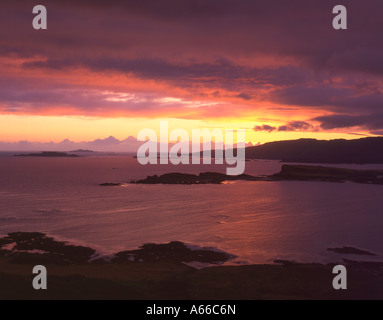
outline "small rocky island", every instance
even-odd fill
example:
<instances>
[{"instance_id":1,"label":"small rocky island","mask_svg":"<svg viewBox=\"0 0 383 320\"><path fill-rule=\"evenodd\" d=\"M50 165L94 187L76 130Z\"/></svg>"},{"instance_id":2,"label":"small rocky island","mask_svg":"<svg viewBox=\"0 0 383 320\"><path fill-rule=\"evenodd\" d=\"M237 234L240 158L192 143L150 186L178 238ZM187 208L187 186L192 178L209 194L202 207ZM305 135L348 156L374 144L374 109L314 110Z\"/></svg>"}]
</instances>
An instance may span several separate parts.
<instances>
[{"instance_id":1,"label":"small rocky island","mask_svg":"<svg viewBox=\"0 0 383 320\"><path fill-rule=\"evenodd\" d=\"M280 172L269 176L253 176L245 174L234 176L227 175L222 173L210 172L200 173L199 175L182 173L168 173L158 176L156 175L148 176L144 179L130 181L130 183L143 184L220 184L226 181L236 181L240 180L245 181L311 181L338 182L342 182L349 181L358 183L373 184L383 184L383 170L358 170L319 166L301 165L283 165Z\"/></svg>"},{"instance_id":2,"label":"small rocky island","mask_svg":"<svg viewBox=\"0 0 383 320\"><path fill-rule=\"evenodd\" d=\"M17 154L14 156L19 157L79 157L78 155L74 154L70 154L63 152L45 151L43 152L37 153L21 154Z\"/></svg>"},{"instance_id":3,"label":"small rocky island","mask_svg":"<svg viewBox=\"0 0 383 320\"><path fill-rule=\"evenodd\" d=\"M198 175L193 174L177 173L168 173L158 176L157 175L149 176L147 178L140 180L133 180L129 183L146 184L219 184L228 181L242 180L251 181L258 181L262 179L262 178L244 174L236 176L230 176L222 173L210 172L205 172Z\"/></svg>"},{"instance_id":4,"label":"small rocky island","mask_svg":"<svg viewBox=\"0 0 383 320\"><path fill-rule=\"evenodd\" d=\"M73 153L95 153L94 151L86 149L77 149L69 152Z\"/></svg>"}]
</instances>

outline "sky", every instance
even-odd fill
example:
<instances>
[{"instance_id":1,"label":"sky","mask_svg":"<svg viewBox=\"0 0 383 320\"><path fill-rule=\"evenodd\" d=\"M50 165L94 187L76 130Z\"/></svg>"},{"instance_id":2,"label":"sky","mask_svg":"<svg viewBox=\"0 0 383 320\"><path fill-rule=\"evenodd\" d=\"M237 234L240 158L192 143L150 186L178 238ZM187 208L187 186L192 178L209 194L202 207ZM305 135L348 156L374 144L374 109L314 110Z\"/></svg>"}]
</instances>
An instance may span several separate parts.
<instances>
[{"instance_id":1,"label":"sky","mask_svg":"<svg viewBox=\"0 0 383 320\"><path fill-rule=\"evenodd\" d=\"M143 0L139 1L121 0L71 0L34 2L30 0L2 0L0 14L0 149L4 150L47 145L61 147L66 143L85 143L97 141L126 143L136 138L140 129L150 128L159 131L160 121L169 120L169 129L182 128L188 130L201 128L246 129L246 142L256 144L271 141L304 138L331 139L341 138L352 139L368 136L383 135L383 43L381 33L383 29L383 2L379 0L342 0L336 3L330 0ZM48 30L34 30L32 8L38 4L45 5L48 12ZM347 8L348 30L333 30L333 6L340 3Z\"/></svg>"}]
</instances>

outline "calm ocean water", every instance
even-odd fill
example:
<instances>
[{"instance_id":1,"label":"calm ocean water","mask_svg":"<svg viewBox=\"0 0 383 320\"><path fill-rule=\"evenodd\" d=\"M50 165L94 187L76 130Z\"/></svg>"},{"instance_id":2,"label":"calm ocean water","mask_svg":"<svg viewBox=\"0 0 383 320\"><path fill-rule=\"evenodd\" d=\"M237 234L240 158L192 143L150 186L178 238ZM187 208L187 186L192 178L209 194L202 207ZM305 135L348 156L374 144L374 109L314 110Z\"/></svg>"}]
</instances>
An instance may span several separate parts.
<instances>
[{"instance_id":1,"label":"calm ocean water","mask_svg":"<svg viewBox=\"0 0 383 320\"><path fill-rule=\"evenodd\" d=\"M220 185L139 185L129 184L119 187L99 187L100 182L126 182L130 180L167 172L187 172L194 173L210 171L225 172L225 166L205 165L181 166L166 165L142 166L133 157L121 156L66 158L22 158L2 155L0 159L0 236L15 231L35 231L44 232L59 239L90 246L105 254L135 248L147 242L161 243L176 240L195 245L215 247L237 255L236 263L260 263L269 262L273 259L292 259L302 262L319 262L340 261L342 257L358 259L365 258L351 255L345 256L326 251L328 247L349 245L378 253L375 259L383 260L383 186L349 183L305 182L237 182ZM274 161L248 161L246 165L246 173L256 175L277 173L283 163ZM368 168L383 169L383 165L343 165L349 168Z\"/></svg>"}]
</instances>

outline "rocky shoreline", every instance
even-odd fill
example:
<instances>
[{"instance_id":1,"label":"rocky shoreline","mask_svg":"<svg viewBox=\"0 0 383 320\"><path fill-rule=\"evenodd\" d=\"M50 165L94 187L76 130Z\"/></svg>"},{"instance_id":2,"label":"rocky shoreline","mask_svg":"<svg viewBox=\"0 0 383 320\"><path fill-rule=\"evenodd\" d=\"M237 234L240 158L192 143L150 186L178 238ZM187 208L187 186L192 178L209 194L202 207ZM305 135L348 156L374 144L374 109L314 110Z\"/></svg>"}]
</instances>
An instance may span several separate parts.
<instances>
[{"instance_id":1,"label":"rocky shoreline","mask_svg":"<svg viewBox=\"0 0 383 320\"><path fill-rule=\"evenodd\" d=\"M0 238L0 280L1 286L0 299L383 299L383 262L371 262L342 259L341 263L347 267L348 281L353 284L346 290L337 291L332 288L332 269L335 264L301 263L276 259L275 264L226 266L221 264L234 258L232 254L207 248L190 248L181 242L175 241L165 244L145 244L138 249L119 252L108 258L97 256L95 250L87 247L71 245L54 239L42 233L34 232L16 232ZM49 290L33 290L31 284L33 266L40 264L46 266L49 276L48 284ZM197 261L212 264L208 267L199 270L186 264ZM344 246L346 254L367 254L364 250Z\"/></svg>"},{"instance_id":2,"label":"rocky shoreline","mask_svg":"<svg viewBox=\"0 0 383 320\"><path fill-rule=\"evenodd\" d=\"M35 232L13 232L0 239L0 256L8 258L10 262L21 263L33 261L37 259L51 263L64 265L68 264L108 263L151 262L183 263L188 262L201 262L209 264L221 264L236 257L228 253L207 248L198 248L192 249L188 247L183 243L178 241L173 241L166 244L158 244L148 243L143 245L138 249L124 251L112 254L112 259L107 259L97 255L94 249L87 247L67 244L66 242L56 240L43 233Z\"/></svg>"}]
</instances>

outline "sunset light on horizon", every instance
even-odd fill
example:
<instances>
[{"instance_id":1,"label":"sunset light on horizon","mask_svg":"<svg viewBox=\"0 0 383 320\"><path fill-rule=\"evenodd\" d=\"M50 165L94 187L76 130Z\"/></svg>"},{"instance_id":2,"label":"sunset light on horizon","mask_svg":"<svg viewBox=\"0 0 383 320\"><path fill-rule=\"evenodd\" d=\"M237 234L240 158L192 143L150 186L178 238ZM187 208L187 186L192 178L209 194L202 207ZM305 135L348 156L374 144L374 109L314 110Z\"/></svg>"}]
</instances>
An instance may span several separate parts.
<instances>
[{"instance_id":1,"label":"sunset light on horizon","mask_svg":"<svg viewBox=\"0 0 383 320\"><path fill-rule=\"evenodd\" d=\"M161 2L149 1L145 4L117 1L112 1L114 6L106 6L102 2L84 1L80 6L74 1L46 3L50 6L48 30L36 31L30 25L30 9L26 1L4 5L0 18L9 28L0 30L1 41L0 50L0 119L2 150L10 143L21 141L57 143L66 139L77 142L114 137L121 140L137 136L139 129L148 128L158 130L160 120L169 120L175 128L201 128L246 129L246 142L257 144L272 141L305 138L328 139L352 139L383 134L383 118L379 109L383 103L382 78L372 63L381 61L382 42L367 41L379 32L380 19L364 21L361 12L372 17L377 13L359 3L350 4L350 29L344 32L335 32L331 27L328 6L319 1L287 10L291 5L281 1L274 0L277 11L269 4L246 2L234 7L230 1L211 2L195 1L186 4L171 0ZM309 19L309 26L300 27ZM349 45L357 42L361 44L357 47ZM290 21L283 25L276 21Z\"/></svg>"}]
</instances>

